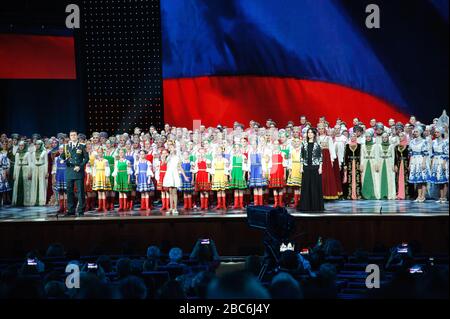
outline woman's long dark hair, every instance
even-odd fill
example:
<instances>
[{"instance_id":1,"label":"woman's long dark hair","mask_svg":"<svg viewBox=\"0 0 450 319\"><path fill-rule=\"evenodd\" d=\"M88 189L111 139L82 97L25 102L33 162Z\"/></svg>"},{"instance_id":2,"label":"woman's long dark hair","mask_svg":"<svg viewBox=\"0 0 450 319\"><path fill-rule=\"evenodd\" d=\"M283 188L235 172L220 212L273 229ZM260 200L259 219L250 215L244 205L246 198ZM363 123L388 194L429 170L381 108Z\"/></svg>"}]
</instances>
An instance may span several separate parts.
<instances>
[{"instance_id":1,"label":"woman's long dark hair","mask_svg":"<svg viewBox=\"0 0 450 319\"><path fill-rule=\"evenodd\" d=\"M306 133L306 139L308 143L309 141L308 133L311 131L314 135L314 142L316 142L318 132L317 131L315 128L308 128L307 132Z\"/></svg>"}]
</instances>

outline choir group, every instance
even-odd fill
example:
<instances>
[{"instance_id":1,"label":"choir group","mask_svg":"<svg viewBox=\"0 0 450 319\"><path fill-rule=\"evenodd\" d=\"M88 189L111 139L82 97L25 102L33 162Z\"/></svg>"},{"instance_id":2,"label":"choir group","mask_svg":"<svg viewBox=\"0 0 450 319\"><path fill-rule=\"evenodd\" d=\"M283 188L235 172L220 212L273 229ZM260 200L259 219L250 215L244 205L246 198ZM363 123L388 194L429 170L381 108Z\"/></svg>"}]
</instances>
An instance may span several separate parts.
<instances>
[{"instance_id":1,"label":"choir group","mask_svg":"<svg viewBox=\"0 0 450 319\"><path fill-rule=\"evenodd\" d=\"M166 125L160 133L152 126L146 133L136 128L132 134L125 133L111 136L104 132L93 132L90 138L78 133L78 142L85 146L89 159L85 167L84 184L87 211L95 209L101 212L112 211L118 199L119 212L132 210L138 193L140 200L140 210L148 212L152 210L152 204L157 201L162 203L161 211L177 214L178 196L182 195L185 213L193 209L209 210L214 200L215 208L224 212L231 204L237 211L249 204L262 205L273 203L274 207L294 206L302 210L323 210L322 200L359 199L413 200L421 204L431 197L431 188L436 189L438 203L447 203L449 150L448 121L445 112L430 125L423 125L412 116L407 124L390 119L385 125L373 118L367 126L356 117L350 128L339 118L333 126L323 116L315 127L303 115L298 124L291 122L279 129L274 121L268 120L264 126L252 120L247 128L238 122L231 128L219 126L212 128L201 126L194 130ZM66 176L67 162L64 157L64 147L69 141L67 134L60 133L55 137L42 137L35 133L31 138L14 134L1 134L0 173L0 194L3 202L18 206L59 205L59 212L67 211L67 187ZM319 178L307 176L313 170Z\"/></svg>"}]
</instances>

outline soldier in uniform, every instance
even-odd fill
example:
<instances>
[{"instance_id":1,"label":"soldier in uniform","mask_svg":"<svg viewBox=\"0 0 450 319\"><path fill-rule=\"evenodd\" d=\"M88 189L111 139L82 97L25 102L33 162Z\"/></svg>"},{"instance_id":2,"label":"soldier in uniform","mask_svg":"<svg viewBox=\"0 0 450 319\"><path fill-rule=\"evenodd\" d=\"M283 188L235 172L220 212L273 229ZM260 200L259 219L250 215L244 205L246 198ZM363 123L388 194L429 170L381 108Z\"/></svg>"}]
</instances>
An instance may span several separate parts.
<instances>
[{"instance_id":1,"label":"soldier in uniform","mask_svg":"<svg viewBox=\"0 0 450 319\"><path fill-rule=\"evenodd\" d=\"M77 131L73 130L69 134L70 138L70 142L64 146L64 150L60 157L66 164L66 170L65 174L67 186L68 210L68 215L75 215L74 198L74 185L76 184L77 189L78 205L77 212L80 217L84 214L85 199L84 182L85 166L89 160L89 156L86 150L85 144L79 143Z\"/></svg>"}]
</instances>

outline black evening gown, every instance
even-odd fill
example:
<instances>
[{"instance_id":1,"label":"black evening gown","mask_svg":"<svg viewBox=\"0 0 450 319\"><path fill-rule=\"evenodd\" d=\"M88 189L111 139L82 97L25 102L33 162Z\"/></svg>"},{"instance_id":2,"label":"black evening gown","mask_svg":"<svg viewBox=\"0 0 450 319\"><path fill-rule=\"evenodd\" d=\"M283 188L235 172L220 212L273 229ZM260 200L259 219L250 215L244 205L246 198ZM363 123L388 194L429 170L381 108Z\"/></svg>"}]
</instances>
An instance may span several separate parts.
<instances>
[{"instance_id":1,"label":"black evening gown","mask_svg":"<svg viewBox=\"0 0 450 319\"><path fill-rule=\"evenodd\" d=\"M304 165L303 168L302 180L301 195L298 210L303 211L312 211L319 212L324 211L324 205L322 189L322 178L318 171L319 166L315 165L312 165L312 156L314 143L308 143L308 146L306 154L307 156L306 161L308 165Z\"/></svg>"}]
</instances>

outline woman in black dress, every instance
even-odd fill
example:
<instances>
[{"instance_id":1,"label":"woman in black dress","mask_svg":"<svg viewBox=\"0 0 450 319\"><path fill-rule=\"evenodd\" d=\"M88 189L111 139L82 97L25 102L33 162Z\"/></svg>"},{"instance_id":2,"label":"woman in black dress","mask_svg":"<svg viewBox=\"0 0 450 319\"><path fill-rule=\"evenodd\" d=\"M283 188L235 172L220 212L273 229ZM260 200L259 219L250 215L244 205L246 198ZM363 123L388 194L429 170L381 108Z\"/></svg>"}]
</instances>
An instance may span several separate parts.
<instances>
[{"instance_id":1,"label":"woman in black dress","mask_svg":"<svg viewBox=\"0 0 450 319\"><path fill-rule=\"evenodd\" d=\"M302 172L302 182L301 195L298 210L303 211L318 211L316 212L325 211L324 206L322 190L322 180L321 176L322 172L322 153L320 145L316 142L317 131L312 128L308 128L306 136L306 140L302 142L301 152Z\"/></svg>"}]
</instances>

